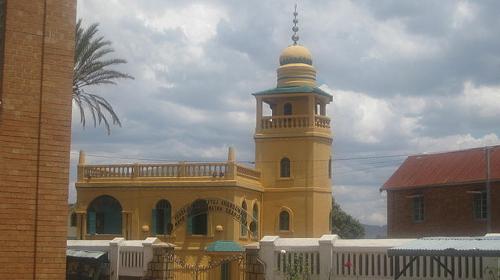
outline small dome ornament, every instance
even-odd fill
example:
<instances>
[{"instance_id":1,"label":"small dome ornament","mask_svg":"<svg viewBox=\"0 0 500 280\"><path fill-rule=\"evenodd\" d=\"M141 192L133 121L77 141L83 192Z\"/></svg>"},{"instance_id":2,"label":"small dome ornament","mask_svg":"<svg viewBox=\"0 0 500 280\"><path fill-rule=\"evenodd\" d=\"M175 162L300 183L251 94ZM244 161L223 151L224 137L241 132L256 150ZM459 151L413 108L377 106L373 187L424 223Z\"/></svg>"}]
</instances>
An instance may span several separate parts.
<instances>
[{"instance_id":1,"label":"small dome ornament","mask_svg":"<svg viewBox=\"0 0 500 280\"><path fill-rule=\"evenodd\" d=\"M298 33L299 29L298 24L299 20L298 19L297 4L295 4L293 15L293 25L291 29L293 33L291 37L293 43L284 49L281 53L279 60L280 65L277 70L277 87L290 87L305 86L316 87L316 72L312 64L312 56L309 50L305 47L297 43L299 39Z\"/></svg>"},{"instance_id":2,"label":"small dome ornament","mask_svg":"<svg viewBox=\"0 0 500 280\"><path fill-rule=\"evenodd\" d=\"M293 45L297 45L297 41L299 40L299 36L297 34L298 30L299 32L298 22L299 22L297 18L298 14L297 9L297 4L295 4L294 13L293 12L294 17L293 21L294 27L293 25L292 30L294 33L291 38L292 38L293 44Z\"/></svg>"}]
</instances>

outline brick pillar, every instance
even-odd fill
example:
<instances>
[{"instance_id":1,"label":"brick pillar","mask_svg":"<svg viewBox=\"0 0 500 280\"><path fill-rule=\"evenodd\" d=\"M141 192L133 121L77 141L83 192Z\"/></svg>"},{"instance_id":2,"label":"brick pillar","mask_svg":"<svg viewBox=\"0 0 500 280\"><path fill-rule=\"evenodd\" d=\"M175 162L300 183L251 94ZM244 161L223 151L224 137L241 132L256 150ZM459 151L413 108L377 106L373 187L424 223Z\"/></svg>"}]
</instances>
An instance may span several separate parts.
<instances>
[{"instance_id":1,"label":"brick pillar","mask_svg":"<svg viewBox=\"0 0 500 280\"><path fill-rule=\"evenodd\" d=\"M245 250L245 279L252 280L264 280L265 278L265 269L264 264L260 261L259 256L259 251L258 246L253 248L248 246Z\"/></svg>"},{"instance_id":2,"label":"brick pillar","mask_svg":"<svg viewBox=\"0 0 500 280\"><path fill-rule=\"evenodd\" d=\"M158 243L152 245L153 251L153 259L148 265L148 269L146 277L142 278L145 280L173 280L174 278L173 264L174 250L174 245L166 243Z\"/></svg>"},{"instance_id":3,"label":"brick pillar","mask_svg":"<svg viewBox=\"0 0 500 280\"><path fill-rule=\"evenodd\" d=\"M0 279L65 279L66 242L67 232L69 164L71 132L72 83L76 10L76 0L9 0L6 5L4 42L2 80L1 84L0 125L0 228Z\"/></svg>"}]
</instances>

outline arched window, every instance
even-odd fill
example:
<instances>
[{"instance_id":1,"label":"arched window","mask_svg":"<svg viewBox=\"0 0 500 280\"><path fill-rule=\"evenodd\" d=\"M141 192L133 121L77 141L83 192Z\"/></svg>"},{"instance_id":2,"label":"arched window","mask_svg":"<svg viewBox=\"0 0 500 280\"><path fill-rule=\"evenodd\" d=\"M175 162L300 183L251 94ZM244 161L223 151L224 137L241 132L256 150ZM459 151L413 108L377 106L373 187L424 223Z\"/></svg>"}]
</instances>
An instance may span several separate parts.
<instances>
[{"instance_id":1,"label":"arched window","mask_svg":"<svg viewBox=\"0 0 500 280\"><path fill-rule=\"evenodd\" d=\"M247 205L246 201L243 201L241 206L245 212L243 215L242 213L241 219L240 232L241 236L246 236L247 234L247 218L246 214L247 209Z\"/></svg>"},{"instance_id":2,"label":"arched window","mask_svg":"<svg viewBox=\"0 0 500 280\"><path fill-rule=\"evenodd\" d=\"M70 217L70 227L76 227L77 225L77 216L75 212L73 212Z\"/></svg>"},{"instance_id":3,"label":"arched window","mask_svg":"<svg viewBox=\"0 0 500 280\"><path fill-rule=\"evenodd\" d=\"M118 200L112 197L107 195L103 195L98 197L92 201L87 210L87 232L90 234L122 234L122 208Z\"/></svg>"},{"instance_id":4,"label":"arched window","mask_svg":"<svg viewBox=\"0 0 500 280\"><path fill-rule=\"evenodd\" d=\"M285 103L283 109L283 114L286 115L292 115L292 104L290 103Z\"/></svg>"},{"instance_id":5,"label":"arched window","mask_svg":"<svg viewBox=\"0 0 500 280\"><path fill-rule=\"evenodd\" d=\"M258 232L258 223L259 217L258 206L256 202L253 207L252 213L253 219L252 223L254 224L249 228L251 228L253 236L256 238L257 238Z\"/></svg>"},{"instance_id":6,"label":"arched window","mask_svg":"<svg viewBox=\"0 0 500 280\"><path fill-rule=\"evenodd\" d=\"M282 158L280 162L280 177L287 178L285 177L290 177L290 161L289 159L285 157L286 158Z\"/></svg>"},{"instance_id":7,"label":"arched window","mask_svg":"<svg viewBox=\"0 0 500 280\"><path fill-rule=\"evenodd\" d=\"M152 227L151 225L153 235L160 234L162 235L167 234L167 235L171 234L172 229L171 216L171 205L168 200L161 200L156 204L155 209L152 209Z\"/></svg>"},{"instance_id":8,"label":"arched window","mask_svg":"<svg viewBox=\"0 0 500 280\"><path fill-rule=\"evenodd\" d=\"M283 210L282 210L279 215L279 230L282 231L289 231L290 229L290 215L287 211Z\"/></svg>"},{"instance_id":9,"label":"arched window","mask_svg":"<svg viewBox=\"0 0 500 280\"><path fill-rule=\"evenodd\" d=\"M188 219L188 233L194 235L207 235L208 231L208 203L204 200L199 199L192 203L191 208Z\"/></svg>"}]
</instances>

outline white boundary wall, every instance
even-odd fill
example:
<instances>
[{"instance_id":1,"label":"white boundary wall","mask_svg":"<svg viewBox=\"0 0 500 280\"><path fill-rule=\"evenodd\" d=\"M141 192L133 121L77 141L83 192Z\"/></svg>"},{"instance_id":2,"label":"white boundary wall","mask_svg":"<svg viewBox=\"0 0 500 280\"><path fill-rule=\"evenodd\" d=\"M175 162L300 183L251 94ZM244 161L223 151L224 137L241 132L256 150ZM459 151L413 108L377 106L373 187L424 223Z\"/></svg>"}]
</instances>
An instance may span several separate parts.
<instances>
[{"instance_id":1,"label":"white boundary wall","mask_svg":"<svg viewBox=\"0 0 500 280\"><path fill-rule=\"evenodd\" d=\"M149 262L151 262L153 258L153 250L152 245L160 242L159 238L151 237L144 240L126 240L123 238L116 238L110 241L108 240L67 240L67 249L91 251L102 251L108 253L108 259L110 263L110 279L115 280L119 279L119 276L125 276L142 277L146 275Z\"/></svg>"},{"instance_id":2,"label":"white boundary wall","mask_svg":"<svg viewBox=\"0 0 500 280\"><path fill-rule=\"evenodd\" d=\"M295 269L303 275L304 279L318 280L341 279L339 280L361 279L394 279L395 257L387 257L387 249L401 245L415 239L341 239L336 235L325 235L320 238L280 238L276 236L265 236L259 243L259 257L265 264L266 279L285 279L286 272ZM500 258L491 258L456 256L458 257L439 257L440 261L455 268L454 279L485 279L500 280L498 273ZM399 279L452 279L452 275L439 266L437 262L430 257L419 257ZM409 257L399 257L399 271L410 261ZM494 270L496 275L492 276L490 270Z\"/></svg>"}]
</instances>

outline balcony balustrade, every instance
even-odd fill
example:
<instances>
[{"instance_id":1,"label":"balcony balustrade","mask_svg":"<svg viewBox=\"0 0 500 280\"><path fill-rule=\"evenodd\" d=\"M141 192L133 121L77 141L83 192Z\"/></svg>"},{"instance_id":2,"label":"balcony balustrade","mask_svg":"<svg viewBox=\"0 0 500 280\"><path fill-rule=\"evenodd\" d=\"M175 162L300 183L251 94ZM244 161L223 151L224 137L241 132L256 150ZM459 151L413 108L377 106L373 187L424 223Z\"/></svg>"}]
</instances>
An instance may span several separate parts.
<instances>
[{"instance_id":1,"label":"balcony balustrade","mask_svg":"<svg viewBox=\"0 0 500 280\"><path fill-rule=\"evenodd\" d=\"M101 178L106 179L133 178L163 178L167 179L190 178L201 178L234 179L234 175L245 177L256 180L260 180L260 171L245 166L230 162L214 162L210 163L179 163L157 164L121 164L99 165L81 165L78 169L78 180Z\"/></svg>"},{"instance_id":2,"label":"balcony balustrade","mask_svg":"<svg viewBox=\"0 0 500 280\"><path fill-rule=\"evenodd\" d=\"M268 116L262 117L261 122L261 129L265 130L270 129L277 129L300 128L310 128L314 127L321 128L330 128L330 120L327 116L315 115L314 118L314 122L311 123L308 115L283 115L279 116Z\"/></svg>"}]
</instances>

